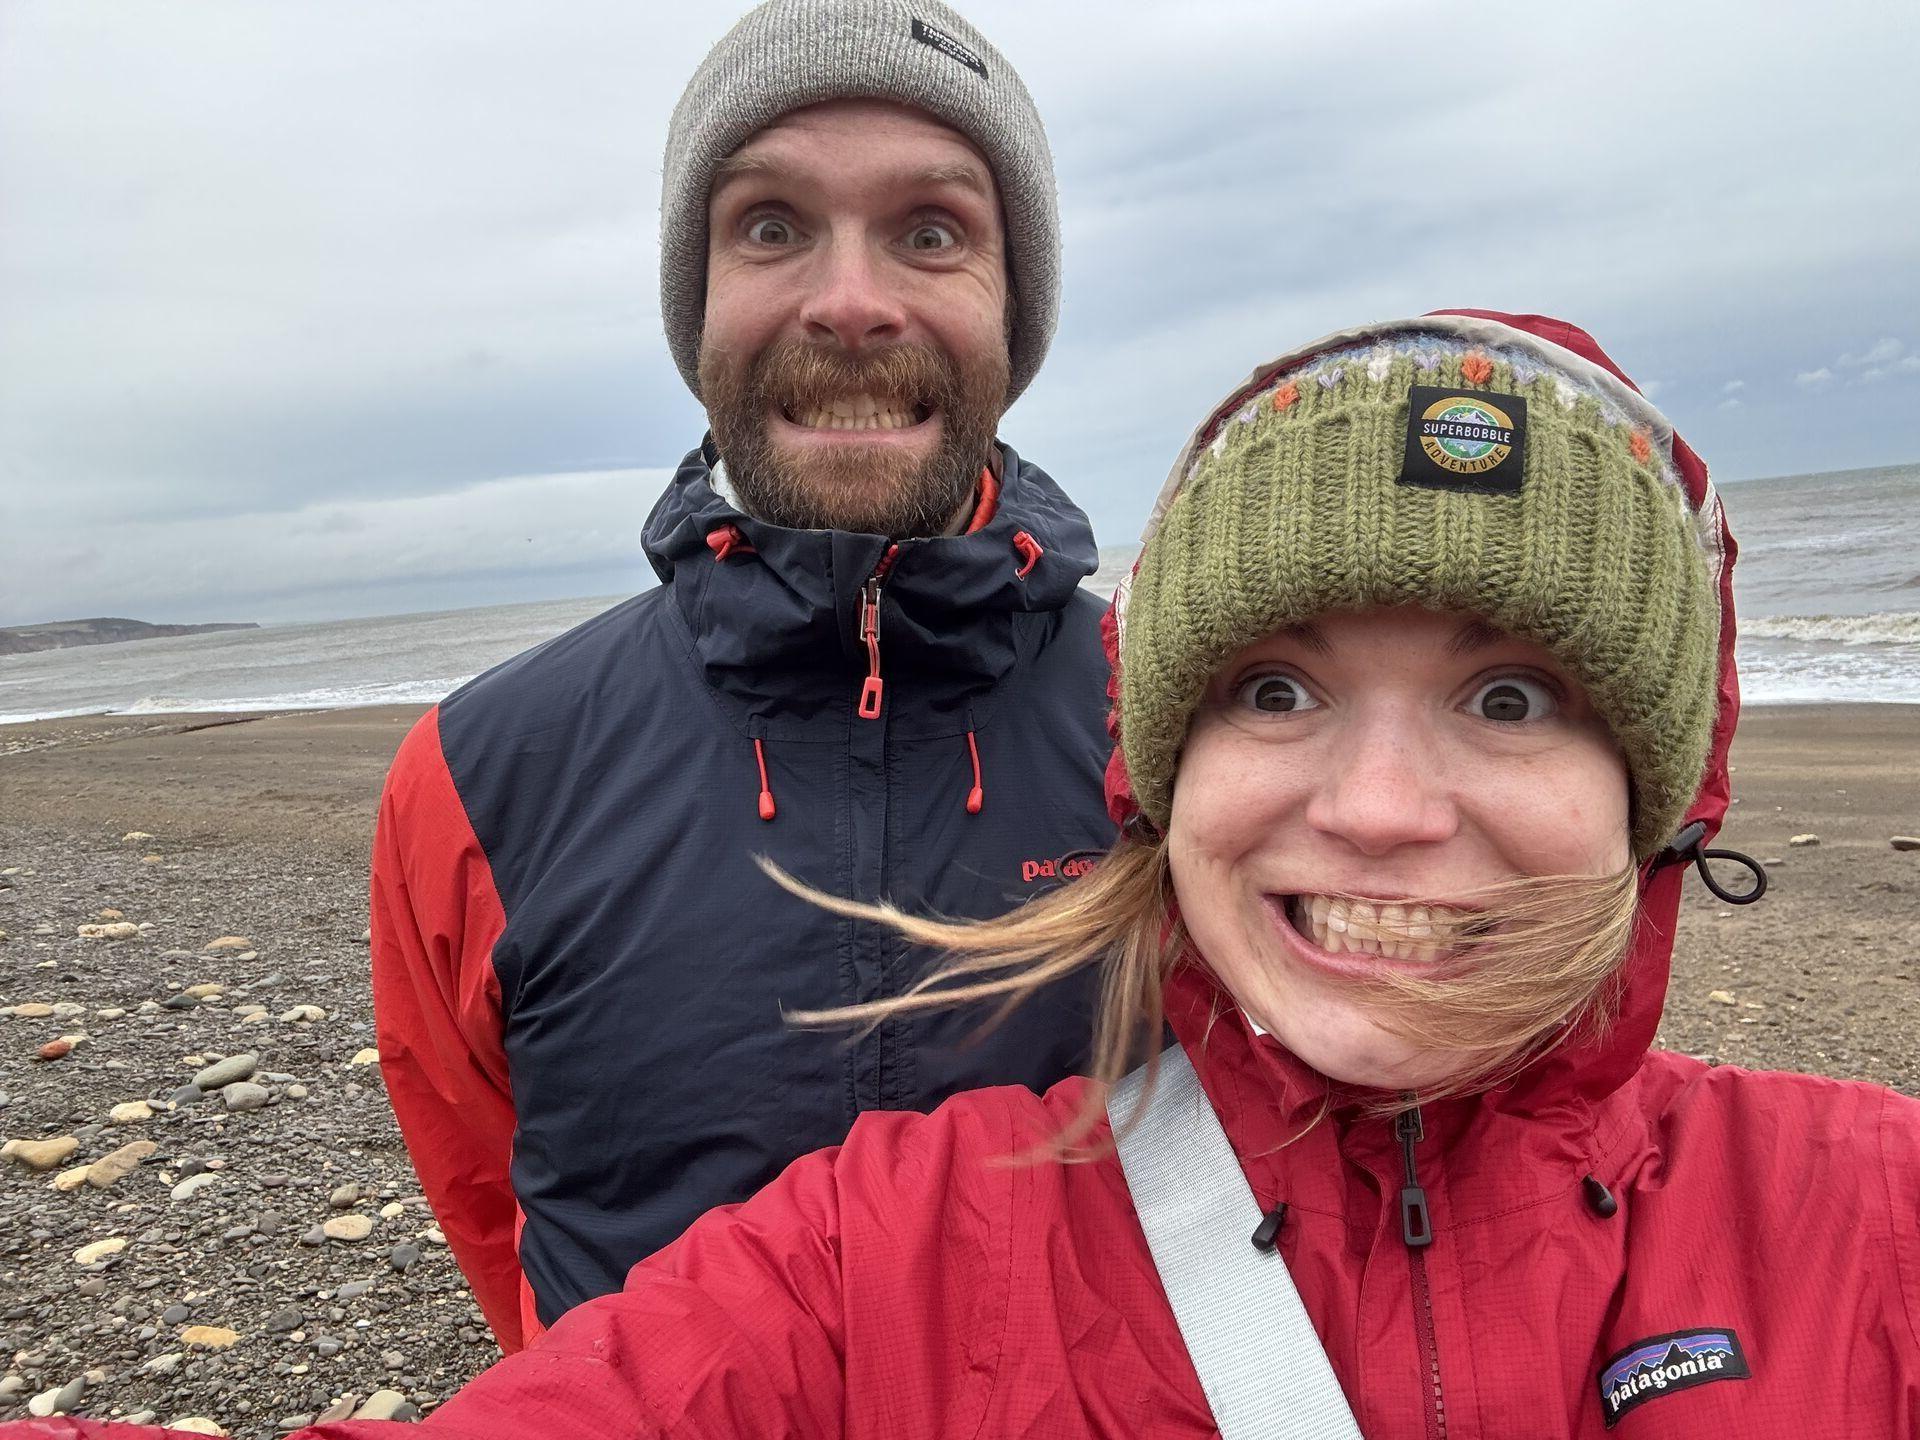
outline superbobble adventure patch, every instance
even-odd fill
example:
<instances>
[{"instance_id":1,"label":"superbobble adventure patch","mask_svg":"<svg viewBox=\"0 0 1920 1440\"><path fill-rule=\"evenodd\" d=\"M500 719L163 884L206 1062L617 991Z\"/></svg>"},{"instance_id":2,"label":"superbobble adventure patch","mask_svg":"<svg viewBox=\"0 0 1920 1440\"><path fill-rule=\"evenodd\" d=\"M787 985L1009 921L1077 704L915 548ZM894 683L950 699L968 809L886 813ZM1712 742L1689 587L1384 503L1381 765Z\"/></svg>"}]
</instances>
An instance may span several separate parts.
<instances>
[{"instance_id":1,"label":"superbobble adventure patch","mask_svg":"<svg viewBox=\"0 0 1920 1440\"><path fill-rule=\"evenodd\" d=\"M1400 483L1419 487L1487 494L1517 494L1521 491L1527 423L1526 401L1522 396L1414 385L1411 390L1406 446Z\"/></svg>"},{"instance_id":2,"label":"superbobble adventure patch","mask_svg":"<svg viewBox=\"0 0 1920 1440\"><path fill-rule=\"evenodd\" d=\"M1626 1415L1651 1400L1718 1381L1750 1379L1751 1373L1736 1334L1729 1328L1699 1328L1651 1336L1635 1342L1610 1358L1597 1377L1604 1424L1610 1430Z\"/></svg>"}]
</instances>

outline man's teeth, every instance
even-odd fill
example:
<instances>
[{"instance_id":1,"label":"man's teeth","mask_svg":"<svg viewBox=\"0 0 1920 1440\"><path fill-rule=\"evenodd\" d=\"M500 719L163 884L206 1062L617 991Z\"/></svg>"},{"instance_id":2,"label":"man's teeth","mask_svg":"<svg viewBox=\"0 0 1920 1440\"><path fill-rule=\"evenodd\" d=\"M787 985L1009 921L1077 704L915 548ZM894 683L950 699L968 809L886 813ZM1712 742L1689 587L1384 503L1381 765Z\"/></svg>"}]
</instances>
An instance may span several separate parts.
<instances>
[{"instance_id":1,"label":"man's teeth","mask_svg":"<svg viewBox=\"0 0 1920 1440\"><path fill-rule=\"evenodd\" d=\"M826 406L808 411L794 411L791 418L798 424L808 428L838 430L904 429L916 423L912 408L900 408L892 402L883 402L870 395L862 393L836 399Z\"/></svg>"},{"instance_id":2,"label":"man's teeth","mask_svg":"<svg viewBox=\"0 0 1920 1440\"><path fill-rule=\"evenodd\" d=\"M1290 912L1299 930L1316 945L1332 954L1348 953L1367 954L1385 958L1431 962L1448 953L1465 934L1473 913L1453 907L1424 904L1380 903L1318 895L1302 896L1291 901Z\"/></svg>"}]
</instances>

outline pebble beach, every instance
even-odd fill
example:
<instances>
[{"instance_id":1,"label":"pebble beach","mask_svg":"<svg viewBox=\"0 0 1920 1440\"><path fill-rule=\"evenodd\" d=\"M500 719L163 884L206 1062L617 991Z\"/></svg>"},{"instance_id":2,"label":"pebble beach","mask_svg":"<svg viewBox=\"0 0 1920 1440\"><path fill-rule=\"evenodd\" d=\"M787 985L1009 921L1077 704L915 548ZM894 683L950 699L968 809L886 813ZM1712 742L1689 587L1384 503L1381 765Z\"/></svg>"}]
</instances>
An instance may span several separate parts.
<instances>
[{"instance_id":1,"label":"pebble beach","mask_svg":"<svg viewBox=\"0 0 1920 1440\"><path fill-rule=\"evenodd\" d=\"M268 1438L320 1418L426 1414L498 1353L420 1194L383 1093L368 992L366 861L380 778L420 705L281 714L98 716L0 727L0 1192L0 1420L56 1412L158 1421L201 1433ZM1736 805L1719 842L1766 860L1773 886L1762 904L1737 909L1690 884L1662 1044L1724 1064L1800 1069L1920 1092L1920 840L1920 750L1920 705L1785 705L1748 711L1734 752Z\"/></svg>"}]
</instances>

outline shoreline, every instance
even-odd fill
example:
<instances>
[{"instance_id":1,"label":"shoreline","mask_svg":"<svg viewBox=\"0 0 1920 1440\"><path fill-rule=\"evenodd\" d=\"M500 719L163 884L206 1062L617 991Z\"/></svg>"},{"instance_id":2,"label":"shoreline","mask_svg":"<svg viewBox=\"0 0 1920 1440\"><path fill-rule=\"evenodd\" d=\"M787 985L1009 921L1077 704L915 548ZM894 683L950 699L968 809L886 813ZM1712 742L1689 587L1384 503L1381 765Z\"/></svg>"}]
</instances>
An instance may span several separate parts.
<instances>
[{"instance_id":1,"label":"shoreline","mask_svg":"<svg viewBox=\"0 0 1920 1440\"><path fill-rule=\"evenodd\" d=\"M168 824L199 841L282 841L300 835L364 857L385 770L401 740L431 703L386 704L349 707L92 715L0 724L1 832L16 825L109 837ZM1844 826L1853 845L1920 832L1920 774L1898 758L1920 754L1920 703L1807 702L1745 706L1731 759L1735 798L1719 843L1758 854L1784 847L1791 833ZM1751 827L1767 811L1800 813L1806 821L1784 836ZM1759 811L1742 807L1756 783L1775 797ZM1881 834L1850 834L1872 814Z\"/></svg>"},{"instance_id":2,"label":"shoreline","mask_svg":"<svg viewBox=\"0 0 1920 1440\"><path fill-rule=\"evenodd\" d=\"M374 711L423 713L445 697L439 695L414 701L385 699L344 704L303 703L295 701L225 706L213 703L180 709L117 710L110 708L84 709L37 715L0 716L0 758L11 752L3 747L23 733L43 727L85 722L140 726L150 722L159 727L182 726L201 729L214 724L292 716ZM1742 726L1757 712L1818 708L1838 710L1920 709L1920 700L1838 700L1819 697L1757 698L1741 697Z\"/></svg>"}]
</instances>

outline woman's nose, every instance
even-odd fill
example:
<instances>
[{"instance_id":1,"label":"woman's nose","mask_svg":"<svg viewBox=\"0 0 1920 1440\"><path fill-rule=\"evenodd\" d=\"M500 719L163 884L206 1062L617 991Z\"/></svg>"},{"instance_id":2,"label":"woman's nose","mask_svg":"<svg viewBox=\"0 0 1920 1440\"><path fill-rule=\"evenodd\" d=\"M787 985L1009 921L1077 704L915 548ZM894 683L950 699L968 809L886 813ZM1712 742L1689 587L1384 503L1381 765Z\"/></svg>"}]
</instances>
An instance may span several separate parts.
<instances>
[{"instance_id":1,"label":"woman's nose","mask_svg":"<svg viewBox=\"0 0 1920 1440\"><path fill-rule=\"evenodd\" d=\"M811 289L803 301L800 317L810 340L820 343L835 342L849 354L900 340L905 328L905 315L900 300L890 284L882 259L874 255L864 235L834 232L819 248Z\"/></svg>"},{"instance_id":2,"label":"woman's nose","mask_svg":"<svg viewBox=\"0 0 1920 1440\"><path fill-rule=\"evenodd\" d=\"M1327 765L1305 811L1308 824L1369 856L1380 856L1407 845L1436 844L1449 838L1458 830L1458 811L1453 799L1453 781L1430 738L1420 733L1417 722L1386 717L1347 729L1329 749Z\"/></svg>"}]
</instances>

